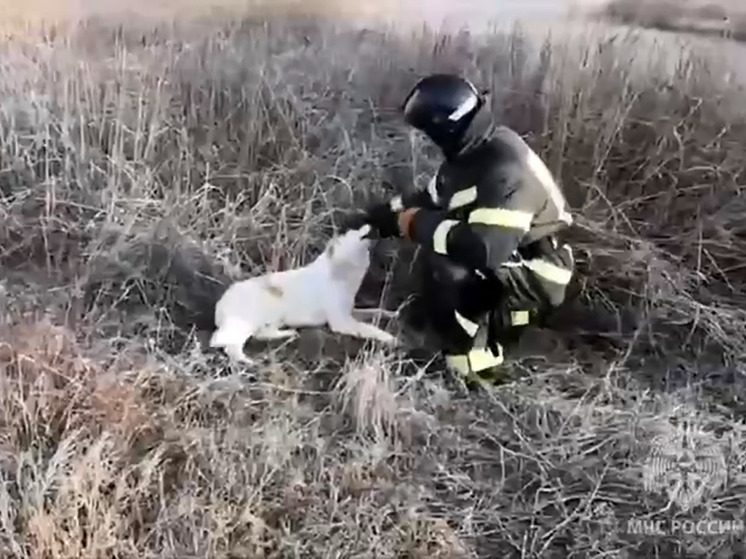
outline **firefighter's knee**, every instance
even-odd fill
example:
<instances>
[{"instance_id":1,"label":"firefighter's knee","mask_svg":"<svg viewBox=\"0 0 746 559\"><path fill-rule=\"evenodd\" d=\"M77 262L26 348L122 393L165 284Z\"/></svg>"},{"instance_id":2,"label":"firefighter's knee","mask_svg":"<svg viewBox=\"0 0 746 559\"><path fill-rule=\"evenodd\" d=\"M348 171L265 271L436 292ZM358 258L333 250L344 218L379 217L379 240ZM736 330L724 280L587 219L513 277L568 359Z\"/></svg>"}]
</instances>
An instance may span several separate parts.
<instances>
[{"instance_id":1,"label":"firefighter's knee","mask_svg":"<svg viewBox=\"0 0 746 559\"><path fill-rule=\"evenodd\" d=\"M433 282L441 286L456 286L468 280L471 276L470 269L454 261L448 257L437 253L427 253L427 263L425 271L432 279Z\"/></svg>"},{"instance_id":2,"label":"firefighter's knee","mask_svg":"<svg viewBox=\"0 0 746 559\"><path fill-rule=\"evenodd\" d=\"M567 285L549 285L546 289L546 293L548 297L549 307L552 308L556 308L562 305L565 300L567 291Z\"/></svg>"}]
</instances>

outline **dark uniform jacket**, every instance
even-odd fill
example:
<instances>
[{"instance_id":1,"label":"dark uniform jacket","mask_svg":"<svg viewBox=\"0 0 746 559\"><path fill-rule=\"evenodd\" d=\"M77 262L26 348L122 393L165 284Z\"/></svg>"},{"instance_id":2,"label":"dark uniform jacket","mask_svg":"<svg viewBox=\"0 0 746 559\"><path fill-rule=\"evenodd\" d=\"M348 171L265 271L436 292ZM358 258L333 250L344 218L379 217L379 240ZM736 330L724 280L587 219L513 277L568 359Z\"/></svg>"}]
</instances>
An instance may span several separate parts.
<instances>
[{"instance_id":1,"label":"dark uniform jacket","mask_svg":"<svg viewBox=\"0 0 746 559\"><path fill-rule=\"evenodd\" d=\"M558 246L555 235L573 223L565 198L546 166L538 156L516 132L504 126L488 127L482 132L474 132L459 152L444 162L425 190L418 190L393 199L390 206L395 210L417 206L422 208L414 217L411 228L413 240L485 277L496 278L502 286L504 303L511 309L529 309L558 305L564 300L566 287L572 276L574 265L570 246Z\"/></svg>"}]
</instances>

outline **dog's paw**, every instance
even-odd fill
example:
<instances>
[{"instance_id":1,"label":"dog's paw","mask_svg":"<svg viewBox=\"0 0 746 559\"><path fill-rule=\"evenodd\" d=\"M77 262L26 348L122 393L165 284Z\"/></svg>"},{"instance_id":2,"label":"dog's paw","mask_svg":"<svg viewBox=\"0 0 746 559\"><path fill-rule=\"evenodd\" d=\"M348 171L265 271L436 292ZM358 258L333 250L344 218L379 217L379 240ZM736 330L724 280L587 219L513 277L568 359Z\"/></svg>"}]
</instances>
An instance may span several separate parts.
<instances>
[{"instance_id":1,"label":"dog's paw","mask_svg":"<svg viewBox=\"0 0 746 559\"><path fill-rule=\"evenodd\" d=\"M257 331L254 336L255 339L264 341L279 340L293 340L299 337L300 333L294 329L272 329L268 328Z\"/></svg>"},{"instance_id":2,"label":"dog's paw","mask_svg":"<svg viewBox=\"0 0 746 559\"><path fill-rule=\"evenodd\" d=\"M396 345L398 342L398 338L386 332L381 332L378 337L378 340L382 343L388 345Z\"/></svg>"},{"instance_id":3,"label":"dog's paw","mask_svg":"<svg viewBox=\"0 0 746 559\"><path fill-rule=\"evenodd\" d=\"M230 361L234 366L241 367L252 367L257 366L258 362L254 359L245 356L238 358L231 358Z\"/></svg>"},{"instance_id":4,"label":"dog's paw","mask_svg":"<svg viewBox=\"0 0 746 559\"><path fill-rule=\"evenodd\" d=\"M246 366L251 367L256 365L255 360L249 357L244 353L242 345L231 345L224 348L231 364L235 366Z\"/></svg>"},{"instance_id":5,"label":"dog's paw","mask_svg":"<svg viewBox=\"0 0 746 559\"><path fill-rule=\"evenodd\" d=\"M288 330L286 331L287 335L287 339L292 340L296 340L301 336L300 332L296 329L291 329L293 330Z\"/></svg>"}]
</instances>

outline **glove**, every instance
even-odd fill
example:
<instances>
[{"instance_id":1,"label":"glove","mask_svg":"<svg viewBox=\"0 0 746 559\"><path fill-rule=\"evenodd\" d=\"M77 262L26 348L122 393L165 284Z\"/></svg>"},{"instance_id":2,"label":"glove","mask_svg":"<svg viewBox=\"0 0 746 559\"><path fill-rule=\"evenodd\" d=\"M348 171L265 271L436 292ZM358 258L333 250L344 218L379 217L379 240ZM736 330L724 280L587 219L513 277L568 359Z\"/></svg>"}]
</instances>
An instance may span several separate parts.
<instances>
[{"instance_id":1,"label":"glove","mask_svg":"<svg viewBox=\"0 0 746 559\"><path fill-rule=\"evenodd\" d=\"M495 310L489 312L487 322L487 346L494 355L499 355L501 351L501 336L504 326L501 314L499 310Z\"/></svg>"},{"instance_id":2,"label":"glove","mask_svg":"<svg viewBox=\"0 0 746 559\"><path fill-rule=\"evenodd\" d=\"M398 213L392 210L388 202L384 203L379 203L369 207L366 211L366 216L365 221L379 232L380 236L384 238L395 237L400 236L398 217Z\"/></svg>"},{"instance_id":3,"label":"glove","mask_svg":"<svg viewBox=\"0 0 746 559\"><path fill-rule=\"evenodd\" d=\"M416 213L421 209L413 206L413 208L409 208L399 213L397 217L398 227L400 235L408 240L412 240L412 222Z\"/></svg>"}]
</instances>

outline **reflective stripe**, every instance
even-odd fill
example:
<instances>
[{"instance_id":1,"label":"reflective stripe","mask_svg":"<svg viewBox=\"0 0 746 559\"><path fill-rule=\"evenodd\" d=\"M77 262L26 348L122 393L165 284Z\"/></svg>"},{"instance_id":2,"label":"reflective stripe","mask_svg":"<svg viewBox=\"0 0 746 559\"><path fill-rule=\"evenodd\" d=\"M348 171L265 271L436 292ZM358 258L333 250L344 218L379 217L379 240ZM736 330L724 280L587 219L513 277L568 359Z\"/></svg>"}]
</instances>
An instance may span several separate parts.
<instances>
[{"instance_id":1,"label":"reflective stripe","mask_svg":"<svg viewBox=\"0 0 746 559\"><path fill-rule=\"evenodd\" d=\"M447 255L447 235L451 228L458 224L458 221L454 220L442 220L433 233L433 250L437 253L444 255Z\"/></svg>"},{"instance_id":2,"label":"reflective stripe","mask_svg":"<svg viewBox=\"0 0 746 559\"><path fill-rule=\"evenodd\" d=\"M570 282L567 278L572 276L573 270L552 263L542 259L525 260L521 258L519 253L515 252L513 256L517 260L509 260L500 264L500 268L512 268L525 267L530 269L539 275L557 283L565 284ZM574 259L572 247L568 244L564 244L556 251L563 250L567 255L569 260L570 268L574 267ZM556 244L556 240L552 238L553 246Z\"/></svg>"},{"instance_id":3,"label":"reflective stripe","mask_svg":"<svg viewBox=\"0 0 746 559\"><path fill-rule=\"evenodd\" d=\"M552 283L563 285L567 285L572 278L572 271L561 267L542 259L536 259L524 261L524 265L529 269L542 278Z\"/></svg>"},{"instance_id":4,"label":"reflective stripe","mask_svg":"<svg viewBox=\"0 0 746 559\"><path fill-rule=\"evenodd\" d=\"M529 311L511 311L510 316L512 326L521 326L529 324L530 320L530 316Z\"/></svg>"},{"instance_id":5,"label":"reflective stripe","mask_svg":"<svg viewBox=\"0 0 746 559\"><path fill-rule=\"evenodd\" d=\"M478 324L468 319L462 315L458 311L454 311L455 317L457 321L462 328L469 336L473 338L477 333L479 328Z\"/></svg>"},{"instance_id":6,"label":"reflective stripe","mask_svg":"<svg viewBox=\"0 0 746 559\"><path fill-rule=\"evenodd\" d=\"M515 261L506 261L501 264L500 265L501 268L514 268L523 267L525 263L523 259Z\"/></svg>"},{"instance_id":7,"label":"reflective stripe","mask_svg":"<svg viewBox=\"0 0 746 559\"><path fill-rule=\"evenodd\" d=\"M570 261L571 266L575 267L574 266L575 263L573 250L571 246L566 243L562 245L561 250L564 250L568 256Z\"/></svg>"},{"instance_id":8,"label":"reflective stripe","mask_svg":"<svg viewBox=\"0 0 746 559\"><path fill-rule=\"evenodd\" d=\"M504 360L501 346L500 348L500 354L496 356L487 348L474 349L467 354L455 355L450 355L446 356L446 361L447 365L456 370L461 374L465 376L485 370L502 364Z\"/></svg>"},{"instance_id":9,"label":"reflective stripe","mask_svg":"<svg viewBox=\"0 0 746 559\"><path fill-rule=\"evenodd\" d=\"M572 224L573 219L570 213L566 211L565 199L551 173L544 162L534 151L529 148L526 160L528 168L543 187L549 197L552 201L556 208L558 213L558 219L568 224Z\"/></svg>"},{"instance_id":10,"label":"reflective stripe","mask_svg":"<svg viewBox=\"0 0 746 559\"><path fill-rule=\"evenodd\" d=\"M427 187L427 191L429 194L432 201L435 205L439 205L439 196L437 190L437 172L430 180Z\"/></svg>"},{"instance_id":11,"label":"reflective stripe","mask_svg":"<svg viewBox=\"0 0 746 559\"><path fill-rule=\"evenodd\" d=\"M454 193L449 202L449 209L452 210L466 206L477 200L477 189L476 185L471 187Z\"/></svg>"},{"instance_id":12,"label":"reflective stripe","mask_svg":"<svg viewBox=\"0 0 746 559\"><path fill-rule=\"evenodd\" d=\"M391 211L395 212L399 212L404 209L402 197L403 196L399 195L391 199L389 205Z\"/></svg>"},{"instance_id":13,"label":"reflective stripe","mask_svg":"<svg viewBox=\"0 0 746 559\"><path fill-rule=\"evenodd\" d=\"M471 95L459 106L450 114L449 113L448 119L455 122L459 120L464 116L474 109L477 105L478 101L476 95Z\"/></svg>"},{"instance_id":14,"label":"reflective stripe","mask_svg":"<svg viewBox=\"0 0 746 559\"><path fill-rule=\"evenodd\" d=\"M470 213L469 219L469 223L501 226L503 227L525 231L530 229L533 218L533 214L524 211L499 208L477 208Z\"/></svg>"},{"instance_id":15,"label":"reflective stripe","mask_svg":"<svg viewBox=\"0 0 746 559\"><path fill-rule=\"evenodd\" d=\"M449 367L456 370L460 374L463 376L468 376L471 372L469 365L469 361L467 355L450 355L446 357L446 362Z\"/></svg>"}]
</instances>

